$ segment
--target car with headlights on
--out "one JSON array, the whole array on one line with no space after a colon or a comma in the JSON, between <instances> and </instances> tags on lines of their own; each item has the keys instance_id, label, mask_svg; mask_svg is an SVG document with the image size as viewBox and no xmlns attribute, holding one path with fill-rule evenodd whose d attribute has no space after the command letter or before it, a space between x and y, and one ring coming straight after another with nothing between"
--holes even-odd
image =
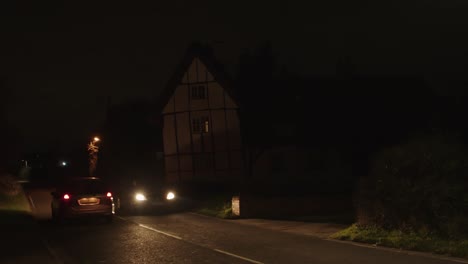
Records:
<instances>
[{"instance_id":1,"label":"car with headlights on","mask_svg":"<svg viewBox=\"0 0 468 264\"><path fill-rule=\"evenodd\" d=\"M70 179L60 184L55 191L51 193L52 197L51 207L52 211L52 218L57 221L74 218L89 216L95 216L104 217L107 222L111 222L115 212L115 208L113 195L108 186L105 182L97 178L91 177L86 178L76 178Z\"/></svg>"},{"instance_id":2,"label":"car with headlights on","mask_svg":"<svg viewBox=\"0 0 468 264\"><path fill-rule=\"evenodd\" d=\"M178 203L178 198L175 190L168 188L152 188L147 186L145 187L134 187L129 189L124 192L121 192L118 201L118 207L122 212L127 213L160 213L168 210Z\"/></svg>"}]
</instances>

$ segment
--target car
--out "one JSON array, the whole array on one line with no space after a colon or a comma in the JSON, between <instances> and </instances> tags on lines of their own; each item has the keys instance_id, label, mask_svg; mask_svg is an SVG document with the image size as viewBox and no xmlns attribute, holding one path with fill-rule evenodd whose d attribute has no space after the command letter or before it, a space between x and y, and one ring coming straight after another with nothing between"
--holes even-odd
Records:
<instances>
[{"instance_id":1,"label":"car","mask_svg":"<svg viewBox=\"0 0 468 264\"><path fill-rule=\"evenodd\" d=\"M119 192L118 199L116 200L117 206L121 212L133 214L150 213L160 213L169 210L174 209L179 202L179 199L174 188L167 188L161 187L161 185L145 184L144 187L138 186L134 186L123 188L123 191Z\"/></svg>"},{"instance_id":2,"label":"car","mask_svg":"<svg viewBox=\"0 0 468 264\"><path fill-rule=\"evenodd\" d=\"M52 197L51 207L52 211L52 217L55 221L60 222L66 219L90 216L95 216L104 217L107 222L111 222L115 213L115 208L113 195L105 182L98 178L92 177L85 178L75 178L68 180L57 187L56 191L51 193Z\"/></svg>"}]
</instances>

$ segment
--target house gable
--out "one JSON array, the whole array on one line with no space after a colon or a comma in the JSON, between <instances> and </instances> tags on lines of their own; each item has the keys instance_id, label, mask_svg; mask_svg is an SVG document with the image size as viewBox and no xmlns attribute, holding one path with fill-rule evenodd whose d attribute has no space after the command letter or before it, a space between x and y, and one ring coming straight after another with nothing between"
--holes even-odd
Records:
<instances>
[{"instance_id":1,"label":"house gable","mask_svg":"<svg viewBox=\"0 0 468 264\"><path fill-rule=\"evenodd\" d=\"M161 111L164 114L177 112L192 111L207 109L230 108L239 108L232 95L230 83L226 78L225 74L221 71L212 57L205 54L198 49L191 48L163 93L161 97L162 101L160 105L164 105Z\"/></svg>"}]
</instances>

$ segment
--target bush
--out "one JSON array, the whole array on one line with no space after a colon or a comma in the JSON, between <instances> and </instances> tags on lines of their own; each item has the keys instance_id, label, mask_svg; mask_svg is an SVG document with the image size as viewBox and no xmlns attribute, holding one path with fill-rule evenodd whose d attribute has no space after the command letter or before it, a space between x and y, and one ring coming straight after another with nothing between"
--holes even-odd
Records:
<instances>
[{"instance_id":1,"label":"bush","mask_svg":"<svg viewBox=\"0 0 468 264\"><path fill-rule=\"evenodd\" d=\"M373 225L389 229L395 229L407 231L436 232L442 235L453 237L468 237L468 214L466 210L468 203L468 157L462 143L454 137L440 136L430 136L411 141L405 144L386 149L377 155L372 164L370 175L360 180L357 204L357 218L359 226L369 226Z\"/></svg>"},{"instance_id":2,"label":"bush","mask_svg":"<svg viewBox=\"0 0 468 264\"><path fill-rule=\"evenodd\" d=\"M21 191L21 185L16 181L14 177L10 176L11 175L3 174L5 175L0 175L0 196L13 196L18 195Z\"/></svg>"},{"instance_id":3,"label":"bush","mask_svg":"<svg viewBox=\"0 0 468 264\"><path fill-rule=\"evenodd\" d=\"M197 212L205 215L212 216L225 219L233 218L232 212L232 208L231 203L232 196L223 194L220 195L214 195L206 198L199 204L199 208L196 210Z\"/></svg>"},{"instance_id":4,"label":"bush","mask_svg":"<svg viewBox=\"0 0 468 264\"><path fill-rule=\"evenodd\" d=\"M353 225L348 228L338 232L332 235L332 238L373 244L377 246L384 246L402 249L432 252L440 254L446 254L457 257L468 257L468 240L448 240L438 236L425 233L415 232L404 232L400 230L389 230L374 226L361 227L357 225Z\"/></svg>"},{"instance_id":5,"label":"bush","mask_svg":"<svg viewBox=\"0 0 468 264\"><path fill-rule=\"evenodd\" d=\"M0 211L13 211L30 212L30 205L28 200L20 184L16 182L15 178L11 176L3 174L4 175L0 175Z\"/></svg>"}]
</instances>

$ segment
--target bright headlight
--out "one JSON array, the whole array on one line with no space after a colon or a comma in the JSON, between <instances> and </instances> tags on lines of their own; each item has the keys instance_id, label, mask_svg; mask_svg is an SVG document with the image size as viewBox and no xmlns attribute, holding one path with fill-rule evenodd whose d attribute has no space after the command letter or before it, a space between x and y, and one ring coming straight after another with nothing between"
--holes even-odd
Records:
<instances>
[{"instance_id":1,"label":"bright headlight","mask_svg":"<svg viewBox=\"0 0 468 264\"><path fill-rule=\"evenodd\" d=\"M173 200L175 198L175 194L172 192L168 192L166 196L166 199L169 200Z\"/></svg>"},{"instance_id":2,"label":"bright headlight","mask_svg":"<svg viewBox=\"0 0 468 264\"><path fill-rule=\"evenodd\" d=\"M135 195L135 199L138 201L145 201L146 199L145 195L141 194L142 193L138 193Z\"/></svg>"}]
</instances>

